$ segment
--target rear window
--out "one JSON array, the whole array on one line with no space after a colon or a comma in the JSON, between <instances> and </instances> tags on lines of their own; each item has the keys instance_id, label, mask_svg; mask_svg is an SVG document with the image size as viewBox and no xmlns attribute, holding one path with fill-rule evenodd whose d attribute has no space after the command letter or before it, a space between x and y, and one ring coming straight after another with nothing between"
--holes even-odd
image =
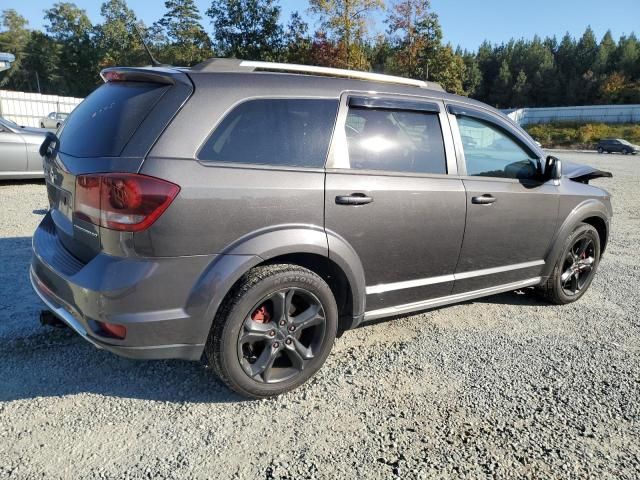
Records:
<instances>
[{"instance_id":1,"label":"rear window","mask_svg":"<svg viewBox=\"0 0 640 480\"><path fill-rule=\"evenodd\" d=\"M199 160L245 164L258 164L280 166L294 166L322 168L324 164L335 120L338 104L338 100L316 99L256 99L242 103L224 118L200 151L198 156Z\"/></svg>"},{"instance_id":2,"label":"rear window","mask_svg":"<svg viewBox=\"0 0 640 480\"><path fill-rule=\"evenodd\" d=\"M99 88L85 99L73 112L67 120L60 136L60 151L71 156L82 157L118 156L137 129L159 100L170 87L165 84L137 82L109 82Z\"/></svg>"}]
</instances>

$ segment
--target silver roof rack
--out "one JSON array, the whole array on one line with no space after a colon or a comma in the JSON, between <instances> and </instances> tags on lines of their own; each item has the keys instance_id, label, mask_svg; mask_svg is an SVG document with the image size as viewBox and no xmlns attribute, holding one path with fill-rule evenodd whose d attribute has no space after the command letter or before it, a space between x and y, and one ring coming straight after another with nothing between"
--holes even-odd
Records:
<instances>
[{"instance_id":1,"label":"silver roof rack","mask_svg":"<svg viewBox=\"0 0 640 480\"><path fill-rule=\"evenodd\" d=\"M445 90L437 83L389 75L335 68L303 65L295 64L240 60L232 59L212 58L192 67L192 71L213 72L221 72L256 71L272 72L295 73L311 75L320 75L334 77L355 79L397 84L443 91Z\"/></svg>"},{"instance_id":2,"label":"silver roof rack","mask_svg":"<svg viewBox=\"0 0 640 480\"><path fill-rule=\"evenodd\" d=\"M239 66L262 71L272 71L291 72L305 74L313 74L373 81L413 86L431 89L444 90L438 83L376 73L326 67L312 66L295 64L279 63L256 61L242 61Z\"/></svg>"}]
</instances>

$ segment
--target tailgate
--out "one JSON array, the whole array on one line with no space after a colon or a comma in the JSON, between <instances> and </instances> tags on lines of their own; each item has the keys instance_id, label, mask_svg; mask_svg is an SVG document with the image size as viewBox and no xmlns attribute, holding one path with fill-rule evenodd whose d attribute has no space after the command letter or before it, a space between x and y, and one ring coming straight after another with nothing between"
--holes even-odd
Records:
<instances>
[{"instance_id":1,"label":"tailgate","mask_svg":"<svg viewBox=\"0 0 640 480\"><path fill-rule=\"evenodd\" d=\"M192 83L184 73L169 69L151 69L113 68L102 72L106 83L91 94L74 110L60 130L55 146L44 159L44 169L51 214L58 237L67 250L82 261L88 261L102 250L101 228L74 216L74 198L78 176L96 173L135 173L139 171L146 155L162 132L193 91Z\"/></svg>"}]
</instances>

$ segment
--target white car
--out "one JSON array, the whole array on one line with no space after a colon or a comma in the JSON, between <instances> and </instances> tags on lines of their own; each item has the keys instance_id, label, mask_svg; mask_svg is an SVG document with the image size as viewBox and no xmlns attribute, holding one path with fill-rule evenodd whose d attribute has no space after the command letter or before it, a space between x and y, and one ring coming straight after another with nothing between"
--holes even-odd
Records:
<instances>
[{"instance_id":1,"label":"white car","mask_svg":"<svg viewBox=\"0 0 640 480\"><path fill-rule=\"evenodd\" d=\"M49 115L40 119L40 127L50 129L58 129L64 122L69 114L60 112L51 112Z\"/></svg>"},{"instance_id":2,"label":"white car","mask_svg":"<svg viewBox=\"0 0 640 480\"><path fill-rule=\"evenodd\" d=\"M42 158L39 153L39 148L43 142L47 131L36 128L22 127L11 121L0 117L0 179L16 179L41 178L44 176Z\"/></svg>"}]
</instances>

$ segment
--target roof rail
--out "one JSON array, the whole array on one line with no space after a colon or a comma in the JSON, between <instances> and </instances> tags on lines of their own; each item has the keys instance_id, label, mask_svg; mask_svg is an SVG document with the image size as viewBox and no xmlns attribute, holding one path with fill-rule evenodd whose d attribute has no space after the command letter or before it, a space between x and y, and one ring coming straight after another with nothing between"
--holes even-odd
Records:
<instances>
[{"instance_id":1,"label":"roof rail","mask_svg":"<svg viewBox=\"0 0 640 480\"><path fill-rule=\"evenodd\" d=\"M278 71L331 76L373 81L406 85L432 89L443 90L438 83L382 74L326 67L313 66L294 64L265 62L257 61L241 61L240 66L262 71Z\"/></svg>"},{"instance_id":2,"label":"roof rail","mask_svg":"<svg viewBox=\"0 0 640 480\"><path fill-rule=\"evenodd\" d=\"M250 71L283 72L295 73L311 75L320 75L388 83L412 86L429 89L445 91L438 83L407 78L376 73L326 67L312 66L295 64L240 60L232 59L209 59L193 67L193 70L200 71L227 71Z\"/></svg>"}]
</instances>

